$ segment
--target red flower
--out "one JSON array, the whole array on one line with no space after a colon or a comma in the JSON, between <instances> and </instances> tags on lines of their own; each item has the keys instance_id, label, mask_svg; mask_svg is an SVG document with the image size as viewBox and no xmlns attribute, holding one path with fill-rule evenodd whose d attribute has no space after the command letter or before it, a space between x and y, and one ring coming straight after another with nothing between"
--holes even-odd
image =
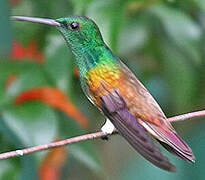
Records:
<instances>
[{"instance_id":1,"label":"red flower","mask_svg":"<svg viewBox=\"0 0 205 180\"><path fill-rule=\"evenodd\" d=\"M24 59L28 59L33 60L39 63L42 63L44 60L44 55L38 50L37 43L35 42L30 42L28 46L24 47L22 46L20 42L14 41L16 42L13 42L12 50L11 55L12 60L15 60L20 61ZM7 88L11 85L14 80L16 80L17 76L18 75L11 75L8 79L5 86Z\"/></svg>"},{"instance_id":2,"label":"red flower","mask_svg":"<svg viewBox=\"0 0 205 180\"><path fill-rule=\"evenodd\" d=\"M13 46L11 54L11 58L14 60L30 59L38 62L41 63L44 61L44 56L38 49L37 43L34 41L29 43L28 46L25 47L21 45L22 44L16 41L13 44Z\"/></svg>"},{"instance_id":3,"label":"red flower","mask_svg":"<svg viewBox=\"0 0 205 180\"><path fill-rule=\"evenodd\" d=\"M14 6L18 5L21 1L22 0L12 0L10 1L12 6Z\"/></svg>"},{"instance_id":4,"label":"red flower","mask_svg":"<svg viewBox=\"0 0 205 180\"><path fill-rule=\"evenodd\" d=\"M86 117L74 106L66 95L60 90L56 88L48 87L40 87L29 90L28 90L22 93L15 99L15 103L17 104L21 104L30 101L37 100L42 102L52 107L62 111L63 112L70 117L76 120L79 124L85 128L89 127L88 126L88 121Z\"/></svg>"}]
</instances>

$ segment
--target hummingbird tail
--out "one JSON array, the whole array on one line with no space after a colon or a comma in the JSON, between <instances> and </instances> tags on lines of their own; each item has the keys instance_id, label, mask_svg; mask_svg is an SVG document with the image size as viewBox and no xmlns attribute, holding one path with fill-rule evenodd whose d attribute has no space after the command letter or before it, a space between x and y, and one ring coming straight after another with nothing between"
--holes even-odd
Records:
<instances>
[{"instance_id":1,"label":"hummingbird tail","mask_svg":"<svg viewBox=\"0 0 205 180\"><path fill-rule=\"evenodd\" d=\"M152 139L147 133L145 129L132 114L128 110L124 101L117 91L113 91L115 92L110 93L107 95L102 97L101 99L102 101L101 106L102 110L105 115L113 124L118 131L120 135L122 135L129 143L132 147L144 157L152 163L160 168L171 172L175 172L176 171L176 167L172 164L169 161L167 157L162 154L159 148L154 143Z\"/></svg>"},{"instance_id":2,"label":"hummingbird tail","mask_svg":"<svg viewBox=\"0 0 205 180\"><path fill-rule=\"evenodd\" d=\"M157 137L156 137L161 145L167 149L170 152L178 157L183 160L186 160L190 162L194 162L195 158L193 153L191 149L186 143L176 132L173 128L169 129L161 128L149 123L146 124L155 132L155 137L157 134Z\"/></svg>"}]
</instances>

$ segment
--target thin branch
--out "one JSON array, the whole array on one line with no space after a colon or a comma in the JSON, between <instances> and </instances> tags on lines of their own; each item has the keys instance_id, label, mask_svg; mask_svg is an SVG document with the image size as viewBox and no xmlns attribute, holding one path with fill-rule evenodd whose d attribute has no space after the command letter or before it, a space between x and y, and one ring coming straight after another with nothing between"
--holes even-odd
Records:
<instances>
[{"instance_id":1,"label":"thin branch","mask_svg":"<svg viewBox=\"0 0 205 180\"><path fill-rule=\"evenodd\" d=\"M58 141L47 144L36 146L19 150L12 151L0 154L0 160L7 159L14 157L21 156L29 154L50 149L63 146L80 142L93 139L102 138L106 136L103 132L99 131L99 132L92 133L79 136L70 138L68 139ZM187 119L201 117L205 117L205 110L200 111L194 112L193 112L181 115L175 116L167 119L171 122L182 121ZM117 134L117 131L114 131L112 135L115 134Z\"/></svg>"},{"instance_id":2,"label":"thin branch","mask_svg":"<svg viewBox=\"0 0 205 180\"><path fill-rule=\"evenodd\" d=\"M171 122L184 121L184 120L200 117L204 117L205 115L205 110L201 110L201 111L192 112L185 114L180 115L169 118L167 119Z\"/></svg>"}]
</instances>

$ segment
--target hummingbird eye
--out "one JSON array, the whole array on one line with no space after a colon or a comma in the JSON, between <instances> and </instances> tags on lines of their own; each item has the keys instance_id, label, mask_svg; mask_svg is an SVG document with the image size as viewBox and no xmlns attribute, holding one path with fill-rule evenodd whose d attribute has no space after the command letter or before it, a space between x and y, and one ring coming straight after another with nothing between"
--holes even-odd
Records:
<instances>
[{"instance_id":1,"label":"hummingbird eye","mask_svg":"<svg viewBox=\"0 0 205 180\"><path fill-rule=\"evenodd\" d=\"M70 26L68 26L70 30L75 31L79 30L80 28L80 24L77 22L72 22L72 23L68 25Z\"/></svg>"}]
</instances>

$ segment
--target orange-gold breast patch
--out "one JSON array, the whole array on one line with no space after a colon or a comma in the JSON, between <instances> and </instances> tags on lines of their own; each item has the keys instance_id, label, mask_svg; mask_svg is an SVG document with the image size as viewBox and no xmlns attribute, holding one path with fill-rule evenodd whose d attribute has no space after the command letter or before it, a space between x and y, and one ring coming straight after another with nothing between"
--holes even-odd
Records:
<instances>
[{"instance_id":1,"label":"orange-gold breast patch","mask_svg":"<svg viewBox=\"0 0 205 180\"><path fill-rule=\"evenodd\" d=\"M100 97L101 97L105 95L109 92L111 92L111 91L119 86L119 82L121 77L121 73L117 65L115 64L100 64L93 68L87 73L86 78L88 84L89 90L90 93L93 98L93 99L98 106L100 103Z\"/></svg>"}]
</instances>

